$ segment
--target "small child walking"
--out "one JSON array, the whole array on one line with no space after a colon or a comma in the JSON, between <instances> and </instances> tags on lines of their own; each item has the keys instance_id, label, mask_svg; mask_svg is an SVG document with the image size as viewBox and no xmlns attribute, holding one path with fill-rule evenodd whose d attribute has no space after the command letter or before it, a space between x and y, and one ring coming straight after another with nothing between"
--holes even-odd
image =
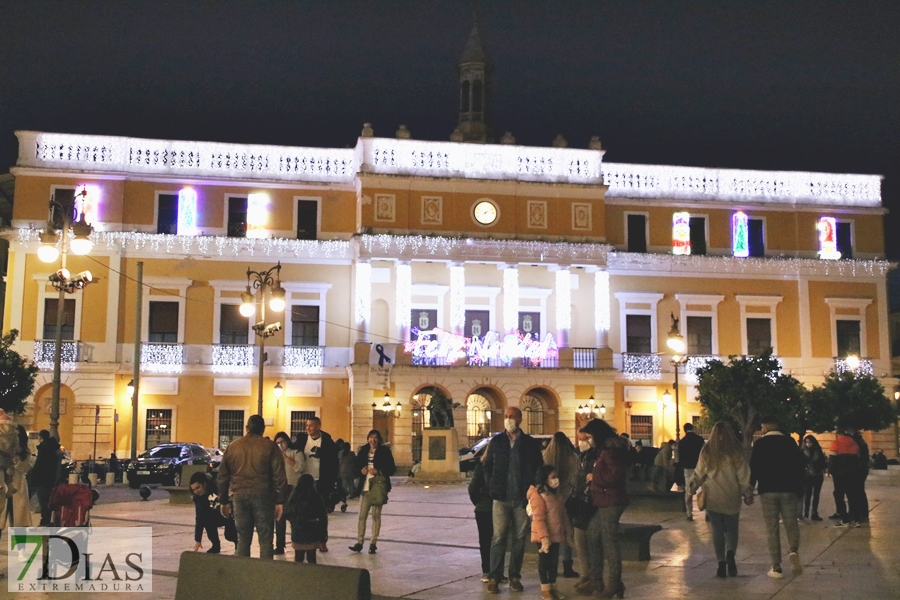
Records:
<instances>
[{"instance_id":1,"label":"small child walking","mask_svg":"<svg viewBox=\"0 0 900 600\"><path fill-rule=\"evenodd\" d=\"M535 484L530 487L527 494L528 508L532 519L531 540L539 545L538 570L543 600L561 600L565 598L557 590L556 585L559 557L560 543L574 543L574 535L568 520L565 515L565 499L556 496L560 483L556 469L551 465L543 465L537 474Z\"/></svg>"},{"instance_id":2,"label":"small child walking","mask_svg":"<svg viewBox=\"0 0 900 600\"><path fill-rule=\"evenodd\" d=\"M291 523L291 538L292 546L295 552L295 562L304 562L304 557L309 564L316 564L316 550L326 552L328 536L328 517L324 502L316 489L315 481L312 475L307 473L300 476L297 484L289 499L285 508L285 518Z\"/></svg>"}]
</instances>

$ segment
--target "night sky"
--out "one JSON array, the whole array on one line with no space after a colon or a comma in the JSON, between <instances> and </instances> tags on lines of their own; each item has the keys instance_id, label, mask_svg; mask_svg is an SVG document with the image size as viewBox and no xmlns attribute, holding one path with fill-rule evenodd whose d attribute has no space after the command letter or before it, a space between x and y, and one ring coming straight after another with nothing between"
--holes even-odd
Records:
<instances>
[{"instance_id":1,"label":"night sky","mask_svg":"<svg viewBox=\"0 0 900 600\"><path fill-rule=\"evenodd\" d=\"M586 147L591 135L600 135L608 161L732 168L885 174L883 198L896 212L887 219L890 258L900 258L900 205L900 2L778 0L767 2L749 0L580 2L520 0L482 0L478 11L482 38L493 65L493 124L498 136L510 129L521 144L546 146L561 132L573 147ZM372 122L376 135L391 137L402 122L416 139L447 140L457 121L457 82L455 68L472 24L471 0L218 2L171 1L47 2L19 0L0 2L0 171L16 163L15 129L229 142L341 147L354 145L364 122Z\"/></svg>"}]
</instances>

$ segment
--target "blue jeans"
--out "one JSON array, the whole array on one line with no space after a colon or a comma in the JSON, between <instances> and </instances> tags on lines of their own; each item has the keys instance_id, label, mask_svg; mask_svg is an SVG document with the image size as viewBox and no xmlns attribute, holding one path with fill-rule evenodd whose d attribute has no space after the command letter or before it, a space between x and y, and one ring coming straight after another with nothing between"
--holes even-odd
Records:
<instances>
[{"instance_id":1,"label":"blue jeans","mask_svg":"<svg viewBox=\"0 0 900 600\"><path fill-rule=\"evenodd\" d=\"M275 499L269 495L262 496L237 496L233 498L233 509L238 538L235 555L249 557L254 528L257 532L260 549L260 558L267 559L273 559L273 543L275 512Z\"/></svg>"},{"instance_id":2,"label":"blue jeans","mask_svg":"<svg viewBox=\"0 0 900 600\"><path fill-rule=\"evenodd\" d=\"M510 501L493 500L493 536L491 542L491 569L490 578L497 583L502 579L509 535L511 526L513 537L510 551L509 574L509 579L521 579L521 570L524 558L525 538L529 529L529 520L522 500Z\"/></svg>"}]
</instances>

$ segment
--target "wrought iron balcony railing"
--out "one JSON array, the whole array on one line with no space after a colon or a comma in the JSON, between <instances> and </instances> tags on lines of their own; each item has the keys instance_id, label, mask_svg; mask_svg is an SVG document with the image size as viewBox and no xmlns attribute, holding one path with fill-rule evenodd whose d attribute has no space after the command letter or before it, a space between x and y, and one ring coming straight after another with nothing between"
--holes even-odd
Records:
<instances>
[{"instance_id":1,"label":"wrought iron balcony railing","mask_svg":"<svg viewBox=\"0 0 900 600\"><path fill-rule=\"evenodd\" d=\"M89 360L91 347L79 341L66 340L62 342L61 353L61 370L73 370L76 363L83 362ZM55 340L35 340L34 345L34 360L38 367L42 369L48 370L53 368L55 353Z\"/></svg>"}]
</instances>

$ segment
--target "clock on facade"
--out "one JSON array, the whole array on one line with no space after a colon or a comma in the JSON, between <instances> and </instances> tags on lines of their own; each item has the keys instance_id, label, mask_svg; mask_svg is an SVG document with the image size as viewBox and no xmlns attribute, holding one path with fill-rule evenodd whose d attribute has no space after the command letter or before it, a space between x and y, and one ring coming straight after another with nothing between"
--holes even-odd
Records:
<instances>
[{"instance_id":1,"label":"clock on facade","mask_svg":"<svg viewBox=\"0 0 900 600\"><path fill-rule=\"evenodd\" d=\"M486 225L490 225L496 222L498 215L497 207L491 202L486 200L482 200L475 204L473 211L474 218L479 224Z\"/></svg>"}]
</instances>

